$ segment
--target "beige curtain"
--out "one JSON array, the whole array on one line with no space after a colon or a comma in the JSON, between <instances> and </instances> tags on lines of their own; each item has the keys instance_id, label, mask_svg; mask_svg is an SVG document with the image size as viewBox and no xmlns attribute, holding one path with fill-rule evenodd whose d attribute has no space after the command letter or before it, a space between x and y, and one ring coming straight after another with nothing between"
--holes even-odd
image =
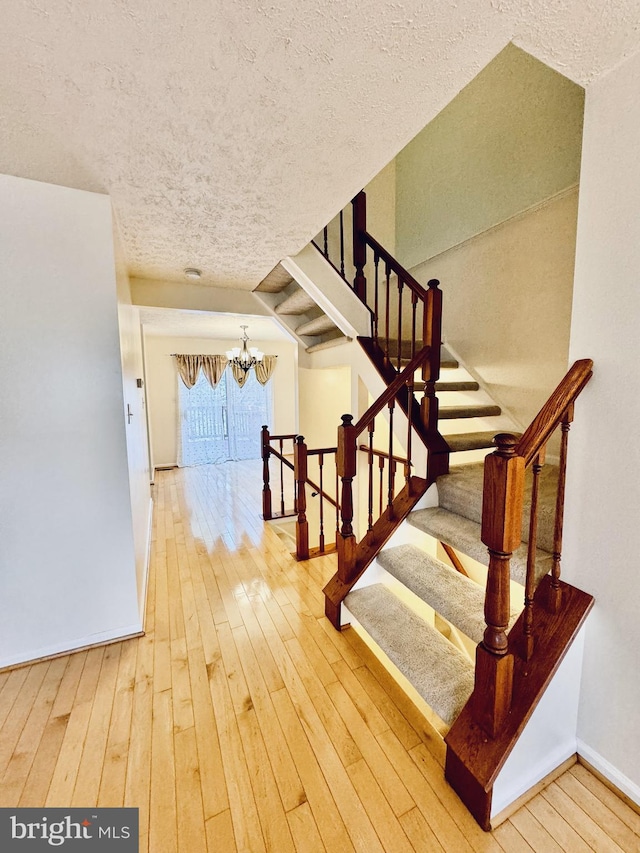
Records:
<instances>
[{"instance_id":1,"label":"beige curtain","mask_svg":"<svg viewBox=\"0 0 640 853\"><path fill-rule=\"evenodd\" d=\"M255 365L256 378L261 385L265 385L273 374L277 361L277 356L271 355L264 355L262 361Z\"/></svg>"},{"instance_id":2,"label":"beige curtain","mask_svg":"<svg viewBox=\"0 0 640 853\"><path fill-rule=\"evenodd\" d=\"M245 371L237 365L232 363L231 368L233 376L237 383L242 389L249 375L249 371Z\"/></svg>"},{"instance_id":3,"label":"beige curtain","mask_svg":"<svg viewBox=\"0 0 640 853\"><path fill-rule=\"evenodd\" d=\"M198 355L184 355L180 354L175 356L176 358L179 375L187 388L190 389L196 384L202 360L202 356Z\"/></svg>"},{"instance_id":4,"label":"beige curtain","mask_svg":"<svg viewBox=\"0 0 640 853\"><path fill-rule=\"evenodd\" d=\"M216 387L222 376L229 360L223 355L205 355L201 356L201 369L212 388Z\"/></svg>"}]
</instances>

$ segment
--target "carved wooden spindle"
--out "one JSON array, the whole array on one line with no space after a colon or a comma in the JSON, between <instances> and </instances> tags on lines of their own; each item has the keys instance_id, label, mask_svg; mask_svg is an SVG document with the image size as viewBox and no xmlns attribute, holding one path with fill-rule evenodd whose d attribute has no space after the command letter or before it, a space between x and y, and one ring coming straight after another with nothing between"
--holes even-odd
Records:
<instances>
[{"instance_id":1,"label":"carved wooden spindle","mask_svg":"<svg viewBox=\"0 0 640 853\"><path fill-rule=\"evenodd\" d=\"M401 372L402 368L402 308L404 285L402 280L399 276L398 279L398 342L397 372Z\"/></svg>"},{"instance_id":2,"label":"carved wooden spindle","mask_svg":"<svg viewBox=\"0 0 640 853\"><path fill-rule=\"evenodd\" d=\"M558 481L558 487L556 499L553 550L551 576L548 604L550 612L558 612L561 604L561 590L560 583L564 509L566 480L566 472L569 430L574 416L574 404L571 404L563 415L561 423L561 440Z\"/></svg>"},{"instance_id":3,"label":"carved wooden spindle","mask_svg":"<svg viewBox=\"0 0 640 853\"><path fill-rule=\"evenodd\" d=\"M373 331L372 335L376 343L379 343L378 339L379 327L378 323L379 303L379 266L380 256L376 251L374 254L374 268L375 272L374 279L374 308L372 316Z\"/></svg>"},{"instance_id":4,"label":"carved wooden spindle","mask_svg":"<svg viewBox=\"0 0 640 853\"><path fill-rule=\"evenodd\" d=\"M385 262L385 339L385 358L388 362L390 359L390 276L391 272L389 264Z\"/></svg>"},{"instance_id":5,"label":"carved wooden spindle","mask_svg":"<svg viewBox=\"0 0 640 853\"><path fill-rule=\"evenodd\" d=\"M324 525L324 453L321 451L318 456L319 472L319 549L320 553L324 553L325 548Z\"/></svg>"},{"instance_id":6,"label":"carved wooden spindle","mask_svg":"<svg viewBox=\"0 0 640 853\"><path fill-rule=\"evenodd\" d=\"M340 247L340 272L343 278L345 277L345 253L344 246L345 248L344 237L344 213L341 209L339 216Z\"/></svg>"},{"instance_id":7,"label":"carved wooden spindle","mask_svg":"<svg viewBox=\"0 0 640 853\"><path fill-rule=\"evenodd\" d=\"M423 423L427 431L432 434L437 431L438 421L438 401L435 390L435 386L439 377L440 369L441 328L442 318L442 293L438 288L439 280L433 279L428 282L428 289L423 318L423 343L431 347L429 357L423 365L422 376L425 383L424 396L421 403L421 415Z\"/></svg>"},{"instance_id":8,"label":"carved wooden spindle","mask_svg":"<svg viewBox=\"0 0 640 853\"><path fill-rule=\"evenodd\" d=\"M537 541L538 513L539 479L545 460L545 448L536 457L532 466L532 479L531 508L529 526L527 563L525 589L525 597L522 655L523 659L527 661L531 659L534 647L533 624L533 616L535 585L535 568Z\"/></svg>"},{"instance_id":9,"label":"carved wooden spindle","mask_svg":"<svg viewBox=\"0 0 640 853\"><path fill-rule=\"evenodd\" d=\"M353 211L353 257L355 269L354 288L355 293L362 301L366 303L366 278L364 274L364 268L366 264L366 194L362 191L355 196L352 201Z\"/></svg>"},{"instance_id":10,"label":"carved wooden spindle","mask_svg":"<svg viewBox=\"0 0 640 853\"><path fill-rule=\"evenodd\" d=\"M269 431L267 425L263 425L261 432L261 446L263 465L263 481L262 500L263 518L266 520L272 519L272 496L270 486L270 473L269 468L270 446Z\"/></svg>"},{"instance_id":11,"label":"carved wooden spindle","mask_svg":"<svg viewBox=\"0 0 640 853\"><path fill-rule=\"evenodd\" d=\"M394 517L393 502L394 498L395 476L395 463L393 457L393 425L395 405L395 400L391 400L388 405L389 415L389 450L388 485L387 508L387 516L390 520Z\"/></svg>"},{"instance_id":12,"label":"carved wooden spindle","mask_svg":"<svg viewBox=\"0 0 640 853\"><path fill-rule=\"evenodd\" d=\"M382 516L383 510L384 482L384 478L385 458L382 454L378 457L379 479L379 498L378 517Z\"/></svg>"},{"instance_id":13,"label":"carved wooden spindle","mask_svg":"<svg viewBox=\"0 0 640 853\"><path fill-rule=\"evenodd\" d=\"M405 481L409 491L411 488L411 482L410 475L412 452L413 415L414 383L414 376L412 375L407 382L407 395L408 399L407 414L407 438L406 442L407 454L407 461L405 464Z\"/></svg>"},{"instance_id":14,"label":"carved wooden spindle","mask_svg":"<svg viewBox=\"0 0 640 853\"><path fill-rule=\"evenodd\" d=\"M325 226L323 230L323 251L325 258L329 259L328 238L328 226Z\"/></svg>"},{"instance_id":15,"label":"carved wooden spindle","mask_svg":"<svg viewBox=\"0 0 640 853\"><path fill-rule=\"evenodd\" d=\"M373 445L375 422L373 421L369 424L368 431L369 442L368 445L368 511L367 530L371 530L373 526L373 461L374 457L373 450Z\"/></svg>"},{"instance_id":16,"label":"carved wooden spindle","mask_svg":"<svg viewBox=\"0 0 640 853\"><path fill-rule=\"evenodd\" d=\"M283 460L284 452L284 441L281 437L279 440L280 467L280 510L281 516L285 516L284 484L284 464Z\"/></svg>"},{"instance_id":17,"label":"carved wooden spindle","mask_svg":"<svg viewBox=\"0 0 640 853\"><path fill-rule=\"evenodd\" d=\"M296 555L298 560L305 560L309 558L309 533L306 512L307 453L307 447L302 436L297 436L294 445L294 478L297 485L297 511L296 534Z\"/></svg>"},{"instance_id":18,"label":"carved wooden spindle","mask_svg":"<svg viewBox=\"0 0 640 853\"><path fill-rule=\"evenodd\" d=\"M412 307L411 338L411 351L410 358L413 359L416 353L417 342L416 338L417 324L417 315L418 297L416 292L413 290L411 291Z\"/></svg>"},{"instance_id":19,"label":"carved wooden spindle","mask_svg":"<svg viewBox=\"0 0 640 853\"><path fill-rule=\"evenodd\" d=\"M508 652L507 630L510 613L510 555L520 545L524 482L524 459L516 454L517 439L512 435L499 433L494 440L499 448L485 459L481 539L488 548L490 557L485 600L485 618L486 626L483 642L478 645L476 655L475 685L472 700L474 718L490 737L495 737L504 723L511 705L513 681L513 655Z\"/></svg>"},{"instance_id":20,"label":"carved wooden spindle","mask_svg":"<svg viewBox=\"0 0 640 853\"><path fill-rule=\"evenodd\" d=\"M341 524L337 541L338 563L338 576L346 583L350 582L355 565L356 543L352 524L354 512L353 495L353 479L356 474L356 462L357 452L355 427L352 423L353 419L351 415L347 414L342 416L342 423L338 430L337 455L337 463L338 473L341 480Z\"/></svg>"}]
</instances>

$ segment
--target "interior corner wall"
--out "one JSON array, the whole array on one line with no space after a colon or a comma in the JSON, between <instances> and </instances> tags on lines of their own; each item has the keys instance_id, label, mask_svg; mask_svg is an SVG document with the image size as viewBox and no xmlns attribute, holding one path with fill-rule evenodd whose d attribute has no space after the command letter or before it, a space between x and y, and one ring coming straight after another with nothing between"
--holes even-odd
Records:
<instances>
[{"instance_id":1,"label":"interior corner wall","mask_svg":"<svg viewBox=\"0 0 640 853\"><path fill-rule=\"evenodd\" d=\"M144 343L152 455L153 467L174 466L177 462L177 368L172 353L197 354L222 354L236 344L237 340L232 341L203 338L158 336L145 334ZM252 340L251 344L266 353L278 356L277 366L270 381L273 409L273 423L269 425L272 434L289 434L298 432L297 407L297 344L279 341L268 341Z\"/></svg>"},{"instance_id":2,"label":"interior corner wall","mask_svg":"<svg viewBox=\"0 0 640 853\"><path fill-rule=\"evenodd\" d=\"M152 516L150 456L147 425L140 309L132 304L130 282L127 271L117 226L114 221L114 240L119 329L124 403L123 417L125 425L133 535L134 542L138 599L140 618L144 620L144 614L149 563Z\"/></svg>"},{"instance_id":3,"label":"interior corner wall","mask_svg":"<svg viewBox=\"0 0 640 853\"><path fill-rule=\"evenodd\" d=\"M640 399L635 372L640 361L640 309L638 224L640 217L640 101L638 97L639 53L587 88L570 349L571 359L588 357L594 360L593 377L578 401L570 438L562 573L570 581L595 596L595 607L586 624L585 654L578 722L579 752L627 794L640 804L640 740L638 733L640 698L640 621L638 614L637 532L640 515L640 443L636 440L640 418Z\"/></svg>"},{"instance_id":4,"label":"interior corner wall","mask_svg":"<svg viewBox=\"0 0 640 853\"><path fill-rule=\"evenodd\" d=\"M299 430L309 449L314 448L336 446L338 428L343 414L352 412L351 367L347 364L337 366L315 369L299 368Z\"/></svg>"},{"instance_id":5,"label":"interior corner wall","mask_svg":"<svg viewBox=\"0 0 640 853\"><path fill-rule=\"evenodd\" d=\"M408 269L480 233L577 183L579 173L584 93L583 89L513 45L509 45L399 153L396 163L396 246L398 260Z\"/></svg>"},{"instance_id":6,"label":"interior corner wall","mask_svg":"<svg viewBox=\"0 0 640 853\"><path fill-rule=\"evenodd\" d=\"M0 293L0 385L3 402L0 420L0 449L3 467L0 483L0 667L131 634L140 629L126 449L110 199L105 196L8 176L0 176L0 265L4 277Z\"/></svg>"},{"instance_id":7,"label":"interior corner wall","mask_svg":"<svg viewBox=\"0 0 640 853\"><path fill-rule=\"evenodd\" d=\"M526 428L567 370L574 262L578 192L575 188L474 238L412 269L412 274L422 283L438 277L443 293L443 339L521 430Z\"/></svg>"}]
</instances>

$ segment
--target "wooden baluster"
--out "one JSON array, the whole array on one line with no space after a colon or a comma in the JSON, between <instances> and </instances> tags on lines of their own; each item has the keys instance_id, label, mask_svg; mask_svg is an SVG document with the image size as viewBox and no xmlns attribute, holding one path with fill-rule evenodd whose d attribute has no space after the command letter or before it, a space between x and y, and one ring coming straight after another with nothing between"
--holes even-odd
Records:
<instances>
[{"instance_id":1,"label":"wooden baluster","mask_svg":"<svg viewBox=\"0 0 640 853\"><path fill-rule=\"evenodd\" d=\"M415 291L412 290L412 315L411 338L411 353L410 357L411 359L415 358L417 341L416 340L417 318L417 311L418 297Z\"/></svg>"},{"instance_id":2,"label":"wooden baluster","mask_svg":"<svg viewBox=\"0 0 640 853\"><path fill-rule=\"evenodd\" d=\"M486 626L483 642L478 645L476 653L475 685L472 697L473 717L490 737L495 737L504 723L511 705L513 681L513 655L508 652L507 630L510 613L510 555L520 545L524 484L524 459L515 453L517 440L513 435L499 434L494 438L499 449L485 458L481 539L488 548L490 557L485 600L485 618Z\"/></svg>"},{"instance_id":3,"label":"wooden baluster","mask_svg":"<svg viewBox=\"0 0 640 853\"><path fill-rule=\"evenodd\" d=\"M374 457L373 450L373 443L375 424L373 420L368 427L369 442L368 461L368 518L367 531L371 530L373 526L373 461Z\"/></svg>"},{"instance_id":4,"label":"wooden baluster","mask_svg":"<svg viewBox=\"0 0 640 853\"><path fill-rule=\"evenodd\" d=\"M263 517L266 521L272 519L272 497L270 485L270 473L269 469L270 447L270 442L268 426L263 424L261 432L261 443L263 466L263 480L262 501Z\"/></svg>"},{"instance_id":5,"label":"wooden baluster","mask_svg":"<svg viewBox=\"0 0 640 853\"><path fill-rule=\"evenodd\" d=\"M562 543L563 537L563 522L564 512L568 442L569 431L574 415L574 404L572 403L564 413L561 423L561 443L559 464L558 485L556 500L553 551L553 559L551 573L551 583L549 591L548 607L551 612L558 612L561 604L561 589L560 584Z\"/></svg>"},{"instance_id":6,"label":"wooden baluster","mask_svg":"<svg viewBox=\"0 0 640 853\"><path fill-rule=\"evenodd\" d=\"M395 463L393 459L393 420L395 405L395 400L391 400L388 405L389 413L389 467L388 486L387 517L392 520L394 516L393 506L395 479Z\"/></svg>"},{"instance_id":7,"label":"wooden baluster","mask_svg":"<svg viewBox=\"0 0 640 853\"><path fill-rule=\"evenodd\" d=\"M399 276L398 281L398 349L397 370L399 374L402 370L402 301L404 284Z\"/></svg>"},{"instance_id":8,"label":"wooden baluster","mask_svg":"<svg viewBox=\"0 0 640 853\"><path fill-rule=\"evenodd\" d=\"M335 495L336 499L335 514L335 541L337 546L340 524L340 520L339 479L337 463L337 452L334 456L335 470Z\"/></svg>"},{"instance_id":9,"label":"wooden baluster","mask_svg":"<svg viewBox=\"0 0 640 853\"><path fill-rule=\"evenodd\" d=\"M435 391L435 385L439 377L440 369L441 328L442 316L442 292L438 289L439 281L432 278L428 283L427 299L424 310L423 344L431 347L429 358L423 366L422 374L425 385L424 396L421 405L421 413L423 424L429 433L437 432L438 422L438 401Z\"/></svg>"},{"instance_id":10,"label":"wooden baluster","mask_svg":"<svg viewBox=\"0 0 640 853\"><path fill-rule=\"evenodd\" d=\"M343 278L345 278L345 262L344 239L344 213L341 209L339 216L340 245L340 272Z\"/></svg>"},{"instance_id":11,"label":"wooden baluster","mask_svg":"<svg viewBox=\"0 0 640 853\"><path fill-rule=\"evenodd\" d=\"M378 517L381 517L383 512L383 505L384 483L384 468L385 460L383 456L378 456L379 478L379 506Z\"/></svg>"},{"instance_id":12,"label":"wooden baluster","mask_svg":"<svg viewBox=\"0 0 640 853\"><path fill-rule=\"evenodd\" d=\"M283 439L279 439L280 465L280 508L281 516L285 516L284 486L284 465L282 457L283 457Z\"/></svg>"},{"instance_id":13,"label":"wooden baluster","mask_svg":"<svg viewBox=\"0 0 640 853\"><path fill-rule=\"evenodd\" d=\"M366 194L362 191L355 196L352 202L353 210L353 256L355 269L354 290L359 298L366 304L366 278L364 274L364 268L366 264Z\"/></svg>"},{"instance_id":14,"label":"wooden baluster","mask_svg":"<svg viewBox=\"0 0 640 853\"><path fill-rule=\"evenodd\" d=\"M375 342L379 344L378 335L379 331L378 322L379 300L379 264L380 258L377 252L374 252L374 259L375 276L374 281L374 308L372 316L373 331L372 334Z\"/></svg>"},{"instance_id":15,"label":"wooden baluster","mask_svg":"<svg viewBox=\"0 0 640 853\"><path fill-rule=\"evenodd\" d=\"M324 487L323 478L324 456L323 452L320 452L318 457L319 465L319 500L319 549L320 553L324 553L325 548L324 525Z\"/></svg>"},{"instance_id":16,"label":"wooden baluster","mask_svg":"<svg viewBox=\"0 0 640 853\"><path fill-rule=\"evenodd\" d=\"M390 269L389 265L385 263L385 286L386 290L385 297L385 333L386 343L384 356L385 355L385 360L390 361Z\"/></svg>"},{"instance_id":17,"label":"wooden baluster","mask_svg":"<svg viewBox=\"0 0 640 853\"><path fill-rule=\"evenodd\" d=\"M296 534L296 556L298 560L307 560L309 556L309 538L308 523L306 515L306 494L307 466L307 447L302 436L297 436L294 445L294 478L297 485L297 511Z\"/></svg>"},{"instance_id":18,"label":"wooden baluster","mask_svg":"<svg viewBox=\"0 0 640 853\"><path fill-rule=\"evenodd\" d=\"M325 258L329 259L328 240L328 226L325 226L323 230L323 241L324 249L323 251Z\"/></svg>"},{"instance_id":19,"label":"wooden baluster","mask_svg":"<svg viewBox=\"0 0 640 853\"><path fill-rule=\"evenodd\" d=\"M337 458L338 473L341 480L341 525L337 540L338 562L338 576L346 583L350 582L355 568L356 542L352 525L354 511L353 496L353 479L356 475L357 463L357 451L355 429L352 423L352 415L342 415L342 425L338 429Z\"/></svg>"},{"instance_id":20,"label":"wooden baluster","mask_svg":"<svg viewBox=\"0 0 640 853\"><path fill-rule=\"evenodd\" d=\"M533 476L532 481L531 506L529 530L527 564L525 588L525 596L522 656L525 661L529 661L532 656L534 647L533 624L533 616L535 585L535 566L537 542L538 512L539 476L544 465L545 451L544 447L533 462L532 469Z\"/></svg>"},{"instance_id":21,"label":"wooden baluster","mask_svg":"<svg viewBox=\"0 0 640 853\"><path fill-rule=\"evenodd\" d=\"M413 373L407 383L408 406L407 407L407 439L406 443L407 453L407 462L405 465L405 480L406 484L410 489L410 474L412 451L413 412L414 388L414 376Z\"/></svg>"}]
</instances>

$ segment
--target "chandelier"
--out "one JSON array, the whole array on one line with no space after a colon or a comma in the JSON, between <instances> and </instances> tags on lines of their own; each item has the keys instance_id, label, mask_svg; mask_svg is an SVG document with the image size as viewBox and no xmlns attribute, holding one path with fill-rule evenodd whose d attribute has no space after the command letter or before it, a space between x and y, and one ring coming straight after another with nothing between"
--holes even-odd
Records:
<instances>
[{"instance_id":1,"label":"chandelier","mask_svg":"<svg viewBox=\"0 0 640 853\"><path fill-rule=\"evenodd\" d=\"M248 348L247 343L249 339L246 330L248 325L241 325L240 327L243 331L242 340L242 347L236 347L226 352L226 356L231 364L238 367L247 372L258 363L262 362L264 354L255 347Z\"/></svg>"}]
</instances>

